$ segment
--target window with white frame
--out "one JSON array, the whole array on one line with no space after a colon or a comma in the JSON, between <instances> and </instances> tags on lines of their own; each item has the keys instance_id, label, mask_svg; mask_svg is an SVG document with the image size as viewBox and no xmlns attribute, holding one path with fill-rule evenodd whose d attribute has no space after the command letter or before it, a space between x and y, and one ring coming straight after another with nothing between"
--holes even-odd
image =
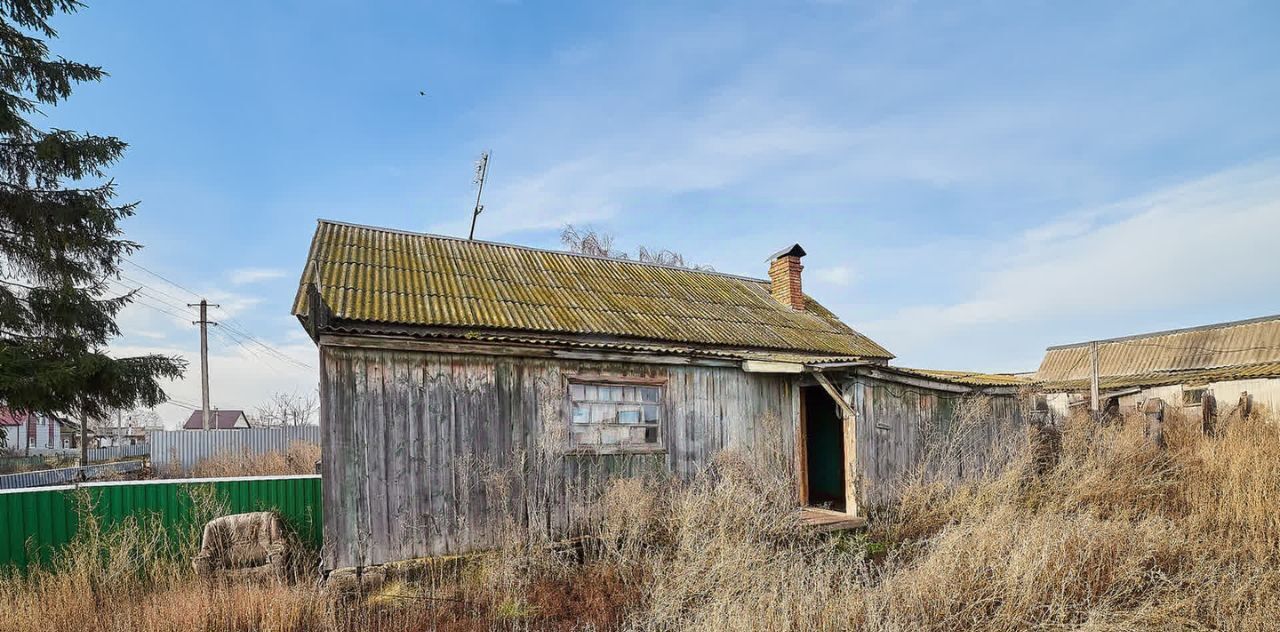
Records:
<instances>
[{"instance_id":1,"label":"window with white frame","mask_svg":"<svg viewBox=\"0 0 1280 632\"><path fill-rule=\"evenodd\" d=\"M621 383L593 380L574 380L569 383L571 444L573 448L612 450L660 450L662 446L661 427L661 404L663 389L660 384L646 383Z\"/></svg>"}]
</instances>

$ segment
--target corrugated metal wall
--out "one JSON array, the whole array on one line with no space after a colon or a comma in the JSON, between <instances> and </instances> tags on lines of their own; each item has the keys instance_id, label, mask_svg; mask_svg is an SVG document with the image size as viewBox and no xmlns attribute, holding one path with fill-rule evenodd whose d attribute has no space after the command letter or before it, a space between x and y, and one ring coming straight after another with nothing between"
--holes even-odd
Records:
<instances>
[{"instance_id":1,"label":"corrugated metal wall","mask_svg":"<svg viewBox=\"0 0 1280 632\"><path fill-rule=\"evenodd\" d=\"M151 459L154 466L160 469L185 473L202 459L229 454L261 454L269 452L284 452L293 443L299 441L320 444L320 427L313 425L295 427L275 428L257 428L209 431L193 430L154 432L149 435L151 446Z\"/></svg>"},{"instance_id":2,"label":"corrugated metal wall","mask_svg":"<svg viewBox=\"0 0 1280 632\"><path fill-rule=\"evenodd\" d=\"M33 564L48 564L55 553L75 536L79 523L77 496L79 491L85 492L90 505L105 527L118 524L127 516L158 516L167 529L187 529L191 527L191 493L196 488L211 489L232 513L276 510L307 546L321 547L321 482L319 476L286 476L216 479L192 479L176 481L145 481L110 483L92 483L43 489L0 491L0 567L15 566L21 570Z\"/></svg>"},{"instance_id":3,"label":"corrugated metal wall","mask_svg":"<svg viewBox=\"0 0 1280 632\"><path fill-rule=\"evenodd\" d=\"M88 466L83 468L77 467L42 470L14 474L0 475L0 490L16 489L66 484L82 479L89 480L106 476L141 470L144 465L142 461L126 461L122 462Z\"/></svg>"},{"instance_id":4,"label":"corrugated metal wall","mask_svg":"<svg viewBox=\"0 0 1280 632\"><path fill-rule=\"evenodd\" d=\"M100 448L93 448L88 451L89 455L89 462L95 463L126 458L142 457L150 454L151 446L145 443L140 444L116 446ZM78 457L80 452L75 451L74 455Z\"/></svg>"}]
</instances>

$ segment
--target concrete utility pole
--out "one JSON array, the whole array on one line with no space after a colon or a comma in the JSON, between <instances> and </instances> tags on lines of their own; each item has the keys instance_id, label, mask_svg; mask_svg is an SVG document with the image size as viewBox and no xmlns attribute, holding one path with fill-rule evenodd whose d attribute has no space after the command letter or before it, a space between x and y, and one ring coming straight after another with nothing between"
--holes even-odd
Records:
<instances>
[{"instance_id":1,"label":"concrete utility pole","mask_svg":"<svg viewBox=\"0 0 1280 632\"><path fill-rule=\"evenodd\" d=\"M1100 412L1099 375L1099 365L1098 344L1096 341L1089 344L1089 349L1091 365L1090 404L1090 409L1095 420L1098 418Z\"/></svg>"},{"instance_id":2,"label":"concrete utility pole","mask_svg":"<svg viewBox=\"0 0 1280 632\"><path fill-rule=\"evenodd\" d=\"M211 324L216 325L218 323L209 321L207 317L207 309L210 305L203 298L198 305L200 309L200 319L192 324L200 324L200 343L202 390L202 407L203 429L207 431L210 427L210 405L208 359L207 326ZM194 307L198 304L188 304L188 307ZM213 307L220 307L216 303Z\"/></svg>"}]
</instances>

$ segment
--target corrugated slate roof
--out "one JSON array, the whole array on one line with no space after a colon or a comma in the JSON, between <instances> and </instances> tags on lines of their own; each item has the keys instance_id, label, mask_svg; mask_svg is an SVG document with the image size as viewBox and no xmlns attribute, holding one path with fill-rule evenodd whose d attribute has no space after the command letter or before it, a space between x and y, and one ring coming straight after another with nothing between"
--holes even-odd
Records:
<instances>
[{"instance_id":1,"label":"corrugated slate roof","mask_svg":"<svg viewBox=\"0 0 1280 632\"><path fill-rule=\"evenodd\" d=\"M768 281L725 274L356 225L322 220L318 225L293 309L294 315L307 316L306 286L315 281L332 319L398 325L622 337L632 339L739 348L774 349L839 357L892 358L892 353L850 328L808 296L805 311L793 311L770 298Z\"/></svg>"},{"instance_id":2,"label":"corrugated slate roof","mask_svg":"<svg viewBox=\"0 0 1280 632\"><path fill-rule=\"evenodd\" d=\"M1100 390L1111 390L1135 387L1149 387L1179 384L1190 386L1197 386L1213 382L1280 377L1280 362L1270 362L1237 366L1175 371L1153 372L1131 375L1100 377L1099 382ZM1087 378L1061 381L1048 381L1036 384L1043 390L1053 392L1074 392L1090 389L1089 380Z\"/></svg>"},{"instance_id":3,"label":"corrugated slate roof","mask_svg":"<svg viewBox=\"0 0 1280 632\"><path fill-rule=\"evenodd\" d=\"M1099 341L1099 371L1101 376L1108 377L1154 375L1172 372L1256 365L1280 361L1280 314L1246 320L1111 339ZM1039 381L1054 383L1088 378L1090 370L1088 342L1048 348L1035 377Z\"/></svg>"},{"instance_id":4,"label":"corrugated slate roof","mask_svg":"<svg viewBox=\"0 0 1280 632\"><path fill-rule=\"evenodd\" d=\"M963 385L983 387L994 386L1020 386L1032 384L1031 379L1011 374L996 374L962 371L892 367L900 371L918 374L922 376Z\"/></svg>"}]
</instances>

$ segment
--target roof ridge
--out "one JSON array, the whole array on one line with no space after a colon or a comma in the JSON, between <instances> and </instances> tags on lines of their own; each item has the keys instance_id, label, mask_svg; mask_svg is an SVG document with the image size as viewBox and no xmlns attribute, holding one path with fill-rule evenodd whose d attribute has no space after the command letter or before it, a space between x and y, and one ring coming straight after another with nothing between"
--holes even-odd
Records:
<instances>
[{"instance_id":1,"label":"roof ridge","mask_svg":"<svg viewBox=\"0 0 1280 632\"><path fill-rule=\"evenodd\" d=\"M1180 328L1094 340L1050 346L1046 348L1047 351L1074 348L1086 346L1094 342L1099 343L1111 343L1185 333L1253 324L1275 320L1280 320L1280 313L1245 319Z\"/></svg>"},{"instance_id":2,"label":"roof ridge","mask_svg":"<svg viewBox=\"0 0 1280 632\"><path fill-rule=\"evenodd\" d=\"M579 253L501 242L463 238L453 236L391 228L320 218L317 223L349 227L417 237L424 237L473 244L485 245L589 259L651 267L700 274L724 277L764 284L769 284L770 280L711 270L702 270L671 265Z\"/></svg>"}]
</instances>

